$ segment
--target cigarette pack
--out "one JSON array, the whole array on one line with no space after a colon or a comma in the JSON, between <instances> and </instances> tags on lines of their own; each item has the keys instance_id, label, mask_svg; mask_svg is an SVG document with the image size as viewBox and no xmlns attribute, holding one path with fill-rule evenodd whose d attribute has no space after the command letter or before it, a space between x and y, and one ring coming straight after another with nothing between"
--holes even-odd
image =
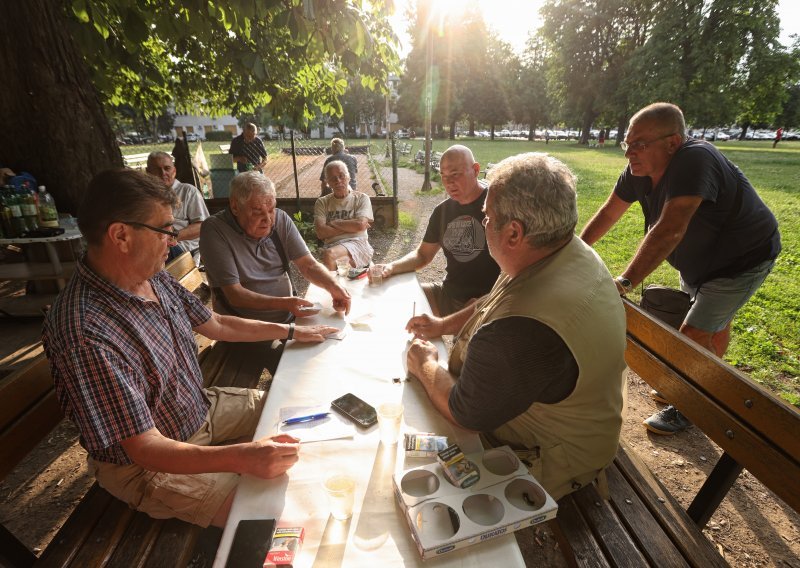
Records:
<instances>
[{"instance_id":1,"label":"cigarette pack","mask_svg":"<svg viewBox=\"0 0 800 568\"><path fill-rule=\"evenodd\" d=\"M458 445L454 444L438 453L436 458L448 479L455 487L466 488L477 483L480 479L480 473L478 468L470 461L466 458Z\"/></svg>"},{"instance_id":2,"label":"cigarette pack","mask_svg":"<svg viewBox=\"0 0 800 568\"><path fill-rule=\"evenodd\" d=\"M439 436L433 433L421 433L404 433L404 439L405 455L408 457L435 457L441 451L447 448L447 436Z\"/></svg>"},{"instance_id":3,"label":"cigarette pack","mask_svg":"<svg viewBox=\"0 0 800 568\"><path fill-rule=\"evenodd\" d=\"M296 556L299 552L303 542L304 536L304 529L301 527L277 527L274 534L271 547L267 554L262 568L292 568Z\"/></svg>"}]
</instances>

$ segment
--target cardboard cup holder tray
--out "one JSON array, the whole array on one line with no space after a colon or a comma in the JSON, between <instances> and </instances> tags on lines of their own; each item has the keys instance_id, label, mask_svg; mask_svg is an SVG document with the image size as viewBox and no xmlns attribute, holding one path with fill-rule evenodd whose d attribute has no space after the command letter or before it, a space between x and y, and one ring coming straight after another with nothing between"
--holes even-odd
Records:
<instances>
[{"instance_id":1,"label":"cardboard cup holder tray","mask_svg":"<svg viewBox=\"0 0 800 568\"><path fill-rule=\"evenodd\" d=\"M396 498L402 509L421 557L427 559L554 518L557 512L557 504L531 475L510 448L504 446L480 453L465 456L480 471L480 481L465 489L454 486L445 475L439 463L430 464L395 474L393 480Z\"/></svg>"}]
</instances>

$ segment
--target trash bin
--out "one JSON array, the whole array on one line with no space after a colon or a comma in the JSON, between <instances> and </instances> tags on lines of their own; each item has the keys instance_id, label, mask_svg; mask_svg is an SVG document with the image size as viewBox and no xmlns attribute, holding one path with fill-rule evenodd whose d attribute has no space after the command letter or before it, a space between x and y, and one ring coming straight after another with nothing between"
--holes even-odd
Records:
<instances>
[{"instance_id":1,"label":"trash bin","mask_svg":"<svg viewBox=\"0 0 800 568\"><path fill-rule=\"evenodd\" d=\"M216 198L223 198L229 196L229 185L235 174L230 155L226 154L209 154L210 162L210 175L212 183L214 196Z\"/></svg>"}]
</instances>

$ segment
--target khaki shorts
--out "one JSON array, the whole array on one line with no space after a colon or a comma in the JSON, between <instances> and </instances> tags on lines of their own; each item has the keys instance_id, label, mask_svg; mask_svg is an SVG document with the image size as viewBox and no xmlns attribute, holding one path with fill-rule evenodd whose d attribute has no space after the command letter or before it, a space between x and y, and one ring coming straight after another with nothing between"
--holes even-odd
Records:
<instances>
[{"instance_id":1,"label":"khaki shorts","mask_svg":"<svg viewBox=\"0 0 800 568\"><path fill-rule=\"evenodd\" d=\"M469 302L462 301L454 298L445 292L442 282L436 282L434 283L423 283L422 288L425 293L434 315L439 317L443 317L459 311L465 307Z\"/></svg>"},{"instance_id":2,"label":"khaki shorts","mask_svg":"<svg viewBox=\"0 0 800 568\"><path fill-rule=\"evenodd\" d=\"M120 465L97 461L88 458L88 467L100 485L110 493L133 508L155 518L176 518L204 527L209 526L214 516L238 483L239 475L233 473L178 474L152 472L135 465ZM253 389L213 387L204 391L211 404L203 425L186 442L200 446L215 445L242 437L251 438L255 432L266 397L266 392Z\"/></svg>"}]
</instances>

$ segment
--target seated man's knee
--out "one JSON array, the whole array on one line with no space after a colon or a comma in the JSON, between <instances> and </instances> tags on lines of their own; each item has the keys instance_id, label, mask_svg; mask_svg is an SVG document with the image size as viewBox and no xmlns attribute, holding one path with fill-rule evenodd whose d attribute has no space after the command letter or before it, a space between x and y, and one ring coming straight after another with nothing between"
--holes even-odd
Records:
<instances>
[{"instance_id":1,"label":"seated man's knee","mask_svg":"<svg viewBox=\"0 0 800 568\"><path fill-rule=\"evenodd\" d=\"M327 269L332 270L336 270L336 262L335 264L336 257L332 249L323 249L322 254L322 263Z\"/></svg>"}]
</instances>

